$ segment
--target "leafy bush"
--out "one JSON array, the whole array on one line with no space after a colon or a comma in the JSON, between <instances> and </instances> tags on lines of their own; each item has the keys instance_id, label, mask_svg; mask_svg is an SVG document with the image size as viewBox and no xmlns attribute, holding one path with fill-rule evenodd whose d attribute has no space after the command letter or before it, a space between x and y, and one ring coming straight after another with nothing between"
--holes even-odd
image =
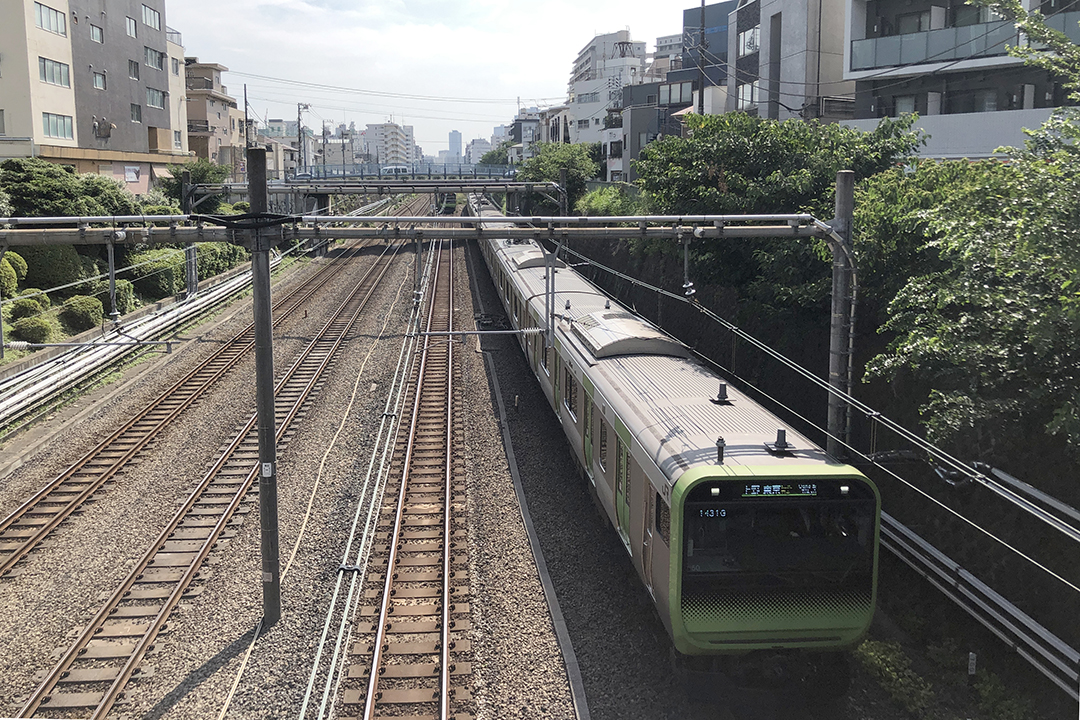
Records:
<instances>
[{"instance_id":1,"label":"leafy bush","mask_svg":"<svg viewBox=\"0 0 1080 720\"><path fill-rule=\"evenodd\" d=\"M58 331L56 321L48 316L27 317L16 321L12 324L12 336L17 339L33 343L45 343L50 342Z\"/></svg>"},{"instance_id":2,"label":"leafy bush","mask_svg":"<svg viewBox=\"0 0 1080 720\"><path fill-rule=\"evenodd\" d=\"M43 308L34 298L18 297L10 305L10 318L12 321L38 315L42 312Z\"/></svg>"},{"instance_id":3,"label":"leafy bush","mask_svg":"<svg viewBox=\"0 0 1080 720\"><path fill-rule=\"evenodd\" d=\"M4 297L10 297L14 295L17 289L18 281L16 272L6 258L0 262L0 290Z\"/></svg>"},{"instance_id":4,"label":"leafy bush","mask_svg":"<svg viewBox=\"0 0 1080 720\"><path fill-rule=\"evenodd\" d=\"M249 259L250 255L247 250L240 246L227 243L199 243L196 248L197 258L198 278L202 280L212 277L228 270L240 263Z\"/></svg>"},{"instance_id":5,"label":"leafy bush","mask_svg":"<svg viewBox=\"0 0 1080 720\"><path fill-rule=\"evenodd\" d=\"M174 249L164 248L156 248L130 254L128 260L131 265L140 265L132 271L134 288L144 297L156 300L176 294L183 288L185 281L184 254Z\"/></svg>"},{"instance_id":6,"label":"leafy bush","mask_svg":"<svg viewBox=\"0 0 1080 720\"><path fill-rule=\"evenodd\" d=\"M128 280L116 280L116 309L122 316L138 308L141 304L137 298L133 284ZM106 313L111 313L112 305L109 295L109 285L107 280L98 280L93 283L87 294L99 299Z\"/></svg>"},{"instance_id":7,"label":"leafy bush","mask_svg":"<svg viewBox=\"0 0 1080 720\"><path fill-rule=\"evenodd\" d=\"M865 640L854 652L854 656L869 673L876 678L886 692L909 713L919 716L932 704L935 698L932 685L910 668L910 661L899 644L893 641L881 641Z\"/></svg>"},{"instance_id":8,"label":"leafy bush","mask_svg":"<svg viewBox=\"0 0 1080 720\"><path fill-rule=\"evenodd\" d=\"M250 207L250 203L247 201L240 201L233 204L233 212L240 214L246 214L251 212Z\"/></svg>"},{"instance_id":9,"label":"leafy bush","mask_svg":"<svg viewBox=\"0 0 1080 720\"><path fill-rule=\"evenodd\" d=\"M78 176L78 185L81 196L86 204L89 215L112 215L119 216L139 214L139 203L133 194L119 181L111 177L93 174L83 174Z\"/></svg>"},{"instance_id":10,"label":"leafy bush","mask_svg":"<svg viewBox=\"0 0 1080 720\"><path fill-rule=\"evenodd\" d=\"M36 287L53 288L75 282L83 277L83 261L71 245L39 245L22 247L19 251L26 261L28 266L25 283Z\"/></svg>"},{"instance_id":11,"label":"leafy bush","mask_svg":"<svg viewBox=\"0 0 1080 720\"><path fill-rule=\"evenodd\" d=\"M143 215L152 216L173 215L177 215L181 214L179 209L171 205L154 205L144 204L141 209Z\"/></svg>"},{"instance_id":12,"label":"leafy bush","mask_svg":"<svg viewBox=\"0 0 1080 720\"><path fill-rule=\"evenodd\" d=\"M104 318L103 303L95 297L80 295L72 297L65 301L60 313L60 319L70 330L76 333L91 329L100 326Z\"/></svg>"},{"instance_id":13,"label":"leafy bush","mask_svg":"<svg viewBox=\"0 0 1080 720\"><path fill-rule=\"evenodd\" d=\"M4 260L8 262L14 270L18 280L21 281L25 280L28 268L26 261L22 256L10 250L4 254Z\"/></svg>"},{"instance_id":14,"label":"leafy bush","mask_svg":"<svg viewBox=\"0 0 1080 720\"><path fill-rule=\"evenodd\" d=\"M169 165L168 168L172 177L162 178L158 181L158 186L163 194L174 201L179 205L181 197L182 173L186 170L190 172L192 184L211 184L220 183L227 180L231 170L231 166L225 165L218 165L206 159L201 158L193 162L181 165ZM216 214L223 196L213 196L200 205L198 211L204 214Z\"/></svg>"},{"instance_id":15,"label":"leafy bush","mask_svg":"<svg viewBox=\"0 0 1080 720\"><path fill-rule=\"evenodd\" d=\"M77 175L73 169L36 158L16 158L0 163L0 183L10 198L11 214L18 217L128 215L137 214L138 204L133 194L121 183L112 178L93 174Z\"/></svg>"},{"instance_id":16,"label":"leafy bush","mask_svg":"<svg viewBox=\"0 0 1080 720\"><path fill-rule=\"evenodd\" d=\"M979 671L975 685L980 710L990 720L1030 720L1032 715L1026 703L1015 697L1010 696L1001 680L993 673Z\"/></svg>"},{"instance_id":17,"label":"leafy bush","mask_svg":"<svg viewBox=\"0 0 1080 720\"><path fill-rule=\"evenodd\" d=\"M624 188L617 186L608 186L589 192L580 199L573 209L578 215L597 216L617 216L641 214L645 214L645 203L643 199L633 196Z\"/></svg>"},{"instance_id":18,"label":"leafy bush","mask_svg":"<svg viewBox=\"0 0 1080 720\"><path fill-rule=\"evenodd\" d=\"M51 300L46 292L44 292L37 288L26 288L18 293L18 297L27 297L37 303L43 309L47 309L51 307Z\"/></svg>"}]
</instances>

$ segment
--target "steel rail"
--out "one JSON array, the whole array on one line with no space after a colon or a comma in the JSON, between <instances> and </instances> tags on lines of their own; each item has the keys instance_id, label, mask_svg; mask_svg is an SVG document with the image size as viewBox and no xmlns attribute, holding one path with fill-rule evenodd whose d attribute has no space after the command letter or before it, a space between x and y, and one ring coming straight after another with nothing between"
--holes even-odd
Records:
<instances>
[{"instance_id":1,"label":"steel rail","mask_svg":"<svg viewBox=\"0 0 1080 720\"><path fill-rule=\"evenodd\" d=\"M446 450L444 500L443 554L441 612L440 709L439 720L449 720L450 680L450 632L451 558L452 552L451 529L451 519L453 480L453 463L452 458L454 418L454 402L453 370L454 366L453 343L446 343L446 362L447 372L445 393L447 414L445 444ZM452 330L454 317L453 287L454 271L452 246L447 252L446 282L449 287L445 329Z\"/></svg>"},{"instance_id":2,"label":"steel rail","mask_svg":"<svg viewBox=\"0 0 1080 720\"><path fill-rule=\"evenodd\" d=\"M208 390L241 361L254 346L253 323L224 343L220 349L159 395L119 429L88 452L33 495L0 522L0 553L6 554L0 562L0 577L7 573L68 517L123 469L167 427L194 404ZM345 262L336 261L326 265L299 287L275 303L274 326L281 324L345 268ZM17 532L26 523L35 528L30 534L12 538L4 536L10 531ZM102 468L100 464L103 457L115 453L118 443L127 448ZM47 505L54 505L44 523L37 522ZM95 474L85 472L86 467L100 467ZM32 517L35 522L19 523ZM76 488L64 489L74 484Z\"/></svg>"},{"instance_id":3,"label":"steel rail","mask_svg":"<svg viewBox=\"0 0 1080 720\"><path fill-rule=\"evenodd\" d=\"M29 717L44 705L51 707L95 707L93 718L103 718L115 703L162 629L164 624L244 500L258 474L258 465L248 456L233 458L241 448L252 443L258 417L254 413L159 536L156 542L64 654L53 670L29 698L19 713ZM108 688L96 703L89 703L81 693L68 704L47 702L50 695L61 681L78 682L78 676L72 679L71 668L142 576L207 490L229 462L240 462L248 467L242 482L181 576L173 585L159 611L155 614ZM401 246L384 249L382 266L373 265L356 285L354 290L276 385L275 396L293 396L293 401L284 409L279 408L276 436L280 442L287 437L292 424L320 383L336 352L352 328Z\"/></svg>"},{"instance_id":4,"label":"steel rail","mask_svg":"<svg viewBox=\"0 0 1080 720\"><path fill-rule=\"evenodd\" d=\"M383 647L386 642L387 622L391 607L394 573L404 520L404 511L412 466L412 458L416 448L416 437L420 418L425 378L431 341L425 340L419 361L417 384L414 394L408 437L395 507L395 515L384 581L382 598L376 622L376 631L371 668L363 713L364 720L371 720L374 716L378 690L378 682L382 661ZM436 304L437 290L433 295L428 314L427 329L431 330Z\"/></svg>"}]
</instances>

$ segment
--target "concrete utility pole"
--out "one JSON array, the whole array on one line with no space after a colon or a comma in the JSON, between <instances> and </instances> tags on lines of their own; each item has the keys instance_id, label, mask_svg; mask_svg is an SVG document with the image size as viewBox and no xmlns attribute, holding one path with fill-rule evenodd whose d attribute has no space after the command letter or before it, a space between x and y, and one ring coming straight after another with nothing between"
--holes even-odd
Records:
<instances>
[{"instance_id":1,"label":"concrete utility pole","mask_svg":"<svg viewBox=\"0 0 1080 720\"><path fill-rule=\"evenodd\" d=\"M302 172L304 167L304 145L302 127L302 121L301 110L310 109L310 104L299 103L297 104L298 110L298 172Z\"/></svg>"},{"instance_id":2,"label":"concrete utility pole","mask_svg":"<svg viewBox=\"0 0 1080 720\"><path fill-rule=\"evenodd\" d=\"M850 373L852 336L851 295L853 246L852 241L852 225L854 205L854 172L849 170L838 172L836 182L835 217L831 224L834 231L843 240L843 245L837 248L833 242L833 274L829 362L829 386L846 393L850 393ZM844 400L830 393L827 420L827 449L830 455L839 458L846 454L844 445L849 439L849 407Z\"/></svg>"},{"instance_id":3,"label":"concrete utility pole","mask_svg":"<svg viewBox=\"0 0 1080 720\"><path fill-rule=\"evenodd\" d=\"M699 85L698 114L704 115L704 98L705 84L704 55L706 47L705 34L705 0L702 0L701 7L699 38Z\"/></svg>"},{"instance_id":4,"label":"concrete utility pole","mask_svg":"<svg viewBox=\"0 0 1080 720\"><path fill-rule=\"evenodd\" d=\"M276 474L276 431L271 303L270 243L261 230L253 230L252 235L252 259L256 353L256 379L257 419L259 454L259 487L264 627L268 627L280 620L281 610L279 562L278 513ZM249 197L251 214L267 213L268 201L265 148L248 147L246 151L249 179Z\"/></svg>"}]
</instances>

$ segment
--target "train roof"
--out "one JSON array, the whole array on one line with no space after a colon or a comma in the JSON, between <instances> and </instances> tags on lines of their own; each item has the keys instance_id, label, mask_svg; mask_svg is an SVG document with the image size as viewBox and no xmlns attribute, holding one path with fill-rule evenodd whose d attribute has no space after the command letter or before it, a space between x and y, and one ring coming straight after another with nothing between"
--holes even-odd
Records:
<instances>
[{"instance_id":1,"label":"train roof","mask_svg":"<svg viewBox=\"0 0 1080 720\"><path fill-rule=\"evenodd\" d=\"M765 467L770 470L786 464L838 464L822 450L762 406L734 388L727 388L727 401L716 403L721 377L694 358L686 346L612 300L572 269L556 270L556 312L562 316L558 326L565 354L568 346L574 348L600 397L599 404L608 404L672 483L684 472L697 466L716 464L718 438L725 438L725 466ZM536 317L544 317L545 264L519 260L543 255L535 242L495 240L493 245L509 268L517 268L517 281ZM780 453L766 446L776 442L779 428L785 430L788 447Z\"/></svg>"}]
</instances>

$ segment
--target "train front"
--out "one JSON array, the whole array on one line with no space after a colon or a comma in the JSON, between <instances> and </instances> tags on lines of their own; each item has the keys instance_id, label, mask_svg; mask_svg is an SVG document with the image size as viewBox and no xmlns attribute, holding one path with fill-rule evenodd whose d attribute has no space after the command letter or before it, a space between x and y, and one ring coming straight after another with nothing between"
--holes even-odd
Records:
<instances>
[{"instance_id":1,"label":"train front","mask_svg":"<svg viewBox=\"0 0 1080 720\"><path fill-rule=\"evenodd\" d=\"M674 485L671 494L670 622L676 650L686 655L743 654L754 651L818 650L827 651L850 649L869 628L875 606L880 500L876 487L858 471L846 465L812 464L787 466L703 466L686 472Z\"/></svg>"}]
</instances>

